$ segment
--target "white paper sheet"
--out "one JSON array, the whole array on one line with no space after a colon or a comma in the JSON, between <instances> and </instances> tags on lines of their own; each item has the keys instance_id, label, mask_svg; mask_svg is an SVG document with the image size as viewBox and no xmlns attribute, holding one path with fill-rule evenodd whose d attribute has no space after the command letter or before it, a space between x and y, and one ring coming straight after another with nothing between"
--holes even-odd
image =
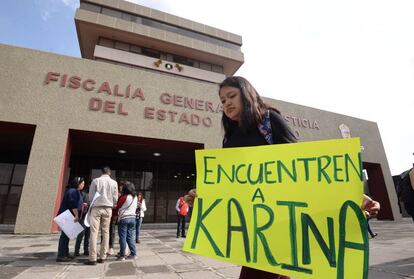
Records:
<instances>
[{"instance_id":1,"label":"white paper sheet","mask_svg":"<svg viewBox=\"0 0 414 279\"><path fill-rule=\"evenodd\" d=\"M75 239L79 233L83 231L83 227L81 226L79 222L74 222L75 217L72 214L68 208L67 210L60 214L54 218L54 221L60 228L68 237L71 240Z\"/></svg>"},{"instance_id":2,"label":"white paper sheet","mask_svg":"<svg viewBox=\"0 0 414 279\"><path fill-rule=\"evenodd\" d=\"M97 198L101 196L98 192L96 192L91 203L89 205L87 213L84 220L84 224L86 227L90 227L89 217L90 215L90 211L93 205Z\"/></svg>"}]
</instances>

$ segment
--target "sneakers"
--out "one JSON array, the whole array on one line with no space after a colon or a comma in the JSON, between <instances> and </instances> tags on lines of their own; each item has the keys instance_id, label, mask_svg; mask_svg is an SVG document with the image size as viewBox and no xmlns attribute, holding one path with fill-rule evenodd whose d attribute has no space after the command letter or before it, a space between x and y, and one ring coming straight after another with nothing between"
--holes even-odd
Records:
<instances>
[{"instance_id":1,"label":"sneakers","mask_svg":"<svg viewBox=\"0 0 414 279\"><path fill-rule=\"evenodd\" d=\"M96 261L92 261L88 260L83 263L86 265L95 265L98 263Z\"/></svg>"},{"instance_id":2,"label":"sneakers","mask_svg":"<svg viewBox=\"0 0 414 279\"><path fill-rule=\"evenodd\" d=\"M104 263L106 259L101 259L101 258L97 260L97 263Z\"/></svg>"},{"instance_id":3,"label":"sneakers","mask_svg":"<svg viewBox=\"0 0 414 279\"><path fill-rule=\"evenodd\" d=\"M137 259L137 256L135 255L130 254L130 255L126 257L126 259L130 259L135 260Z\"/></svg>"},{"instance_id":4,"label":"sneakers","mask_svg":"<svg viewBox=\"0 0 414 279\"><path fill-rule=\"evenodd\" d=\"M120 261L125 261L126 259L126 257L124 256L119 256L121 255L117 256L117 260Z\"/></svg>"},{"instance_id":5,"label":"sneakers","mask_svg":"<svg viewBox=\"0 0 414 279\"><path fill-rule=\"evenodd\" d=\"M113 254L114 256L114 249L112 248L110 248L107 254L112 256Z\"/></svg>"}]
</instances>

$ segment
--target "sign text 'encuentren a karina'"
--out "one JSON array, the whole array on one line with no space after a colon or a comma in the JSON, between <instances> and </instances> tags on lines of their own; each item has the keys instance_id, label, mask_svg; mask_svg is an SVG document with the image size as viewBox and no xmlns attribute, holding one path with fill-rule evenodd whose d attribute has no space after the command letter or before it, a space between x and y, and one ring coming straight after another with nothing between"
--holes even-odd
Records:
<instances>
[{"instance_id":1,"label":"sign text 'encuentren a karina'","mask_svg":"<svg viewBox=\"0 0 414 279\"><path fill-rule=\"evenodd\" d=\"M366 228L366 219L361 207L363 192L363 173L359 138L309 142L254 147L200 150L196 151L197 177L197 189L198 197L195 201L189 230L184 246L185 251L202 255L244 266L299 278L322 278L326 279L361 278L366 279L368 275L369 246Z\"/></svg>"}]
</instances>

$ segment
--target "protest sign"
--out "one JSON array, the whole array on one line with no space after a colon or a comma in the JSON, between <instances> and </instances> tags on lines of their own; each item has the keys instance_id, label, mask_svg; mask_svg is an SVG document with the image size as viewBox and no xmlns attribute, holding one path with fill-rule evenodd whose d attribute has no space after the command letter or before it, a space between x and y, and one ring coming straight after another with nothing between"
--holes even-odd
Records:
<instances>
[{"instance_id":1,"label":"protest sign","mask_svg":"<svg viewBox=\"0 0 414 279\"><path fill-rule=\"evenodd\" d=\"M365 216L360 207L363 196L363 174L359 138L345 139L239 148L196 150L197 178L197 189L198 197L195 201L190 226L184 246L184 251L190 252L241 265L298 278L368 278L368 266L369 250Z\"/></svg>"}]
</instances>

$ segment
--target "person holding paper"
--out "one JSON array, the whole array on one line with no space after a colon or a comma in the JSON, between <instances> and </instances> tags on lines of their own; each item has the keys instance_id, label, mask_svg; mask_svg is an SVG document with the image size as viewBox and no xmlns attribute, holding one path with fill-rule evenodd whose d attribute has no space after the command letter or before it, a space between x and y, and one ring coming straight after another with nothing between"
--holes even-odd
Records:
<instances>
[{"instance_id":1,"label":"person holding paper","mask_svg":"<svg viewBox=\"0 0 414 279\"><path fill-rule=\"evenodd\" d=\"M95 178L90 185L89 196L89 200L92 200L90 211L89 223L90 225L90 235L89 258L85 263L87 265L96 265L96 263L103 263L106 259L109 243L109 229L112 213L112 208L116 205L118 198L118 183L110 177L111 169L107 166L102 168L102 174L99 178ZM97 259L97 243L99 230L101 227L102 238L100 250L100 259ZM99 197L94 200L95 194L99 193Z\"/></svg>"},{"instance_id":2,"label":"person holding paper","mask_svg":"<svg viewBox=\"0 0 414 279\"><path fill-rule=\"evenodd\" d=\"M265 104L253 86L245 78L236 76L226 78L219 86L219 95L223 108L222 124L224 128L223 148L254 146L270 144L275 144L292 143L297 141L296 137L283 118L278 110ZM246 267L242 267L240 275L241 279L253 278L258 279L286 279L291 278L286 276L258 270ZM361 208L366 211L368 215L373 216L377 214L380 208L379 203L364 195Z\"/></svg>"},{"instance_id":3,"label":"person holding paper","mask_svg":"<svg viewBox=\"0 0 414 279\"><path fill-rule=\"evenodd\" d=\"M58 212L58 215L69 209L74 216L74 222L79 222L79 219L82 214L83 205L83 201L82 197L81 192L84 187L84 179L81 177L74 177L70 184L68 185L66 190ZM69 254L69 238L62 230L59 240L58 249L57 262L67 262L73 259Z\"/></svg>"},{"instance_id":4,"label":"person holding paper","mask_svg":"<svg viewBox=\"0 0 414 279\"><path fill-rule=\"evenodd\" d=\"M236 147L256 146L271 144L279 144L296 142L297 140L293 132L289 127L277 109L266 105L249 81L242 77L233 76L225 79L219 86L219 95L223 108L222 123L225 131L223 142L223 148ZM289 277L243 266L240 274L240 278L245 279L249 278L262 279L288 279Z\"/></svg>"}]
</instances>

